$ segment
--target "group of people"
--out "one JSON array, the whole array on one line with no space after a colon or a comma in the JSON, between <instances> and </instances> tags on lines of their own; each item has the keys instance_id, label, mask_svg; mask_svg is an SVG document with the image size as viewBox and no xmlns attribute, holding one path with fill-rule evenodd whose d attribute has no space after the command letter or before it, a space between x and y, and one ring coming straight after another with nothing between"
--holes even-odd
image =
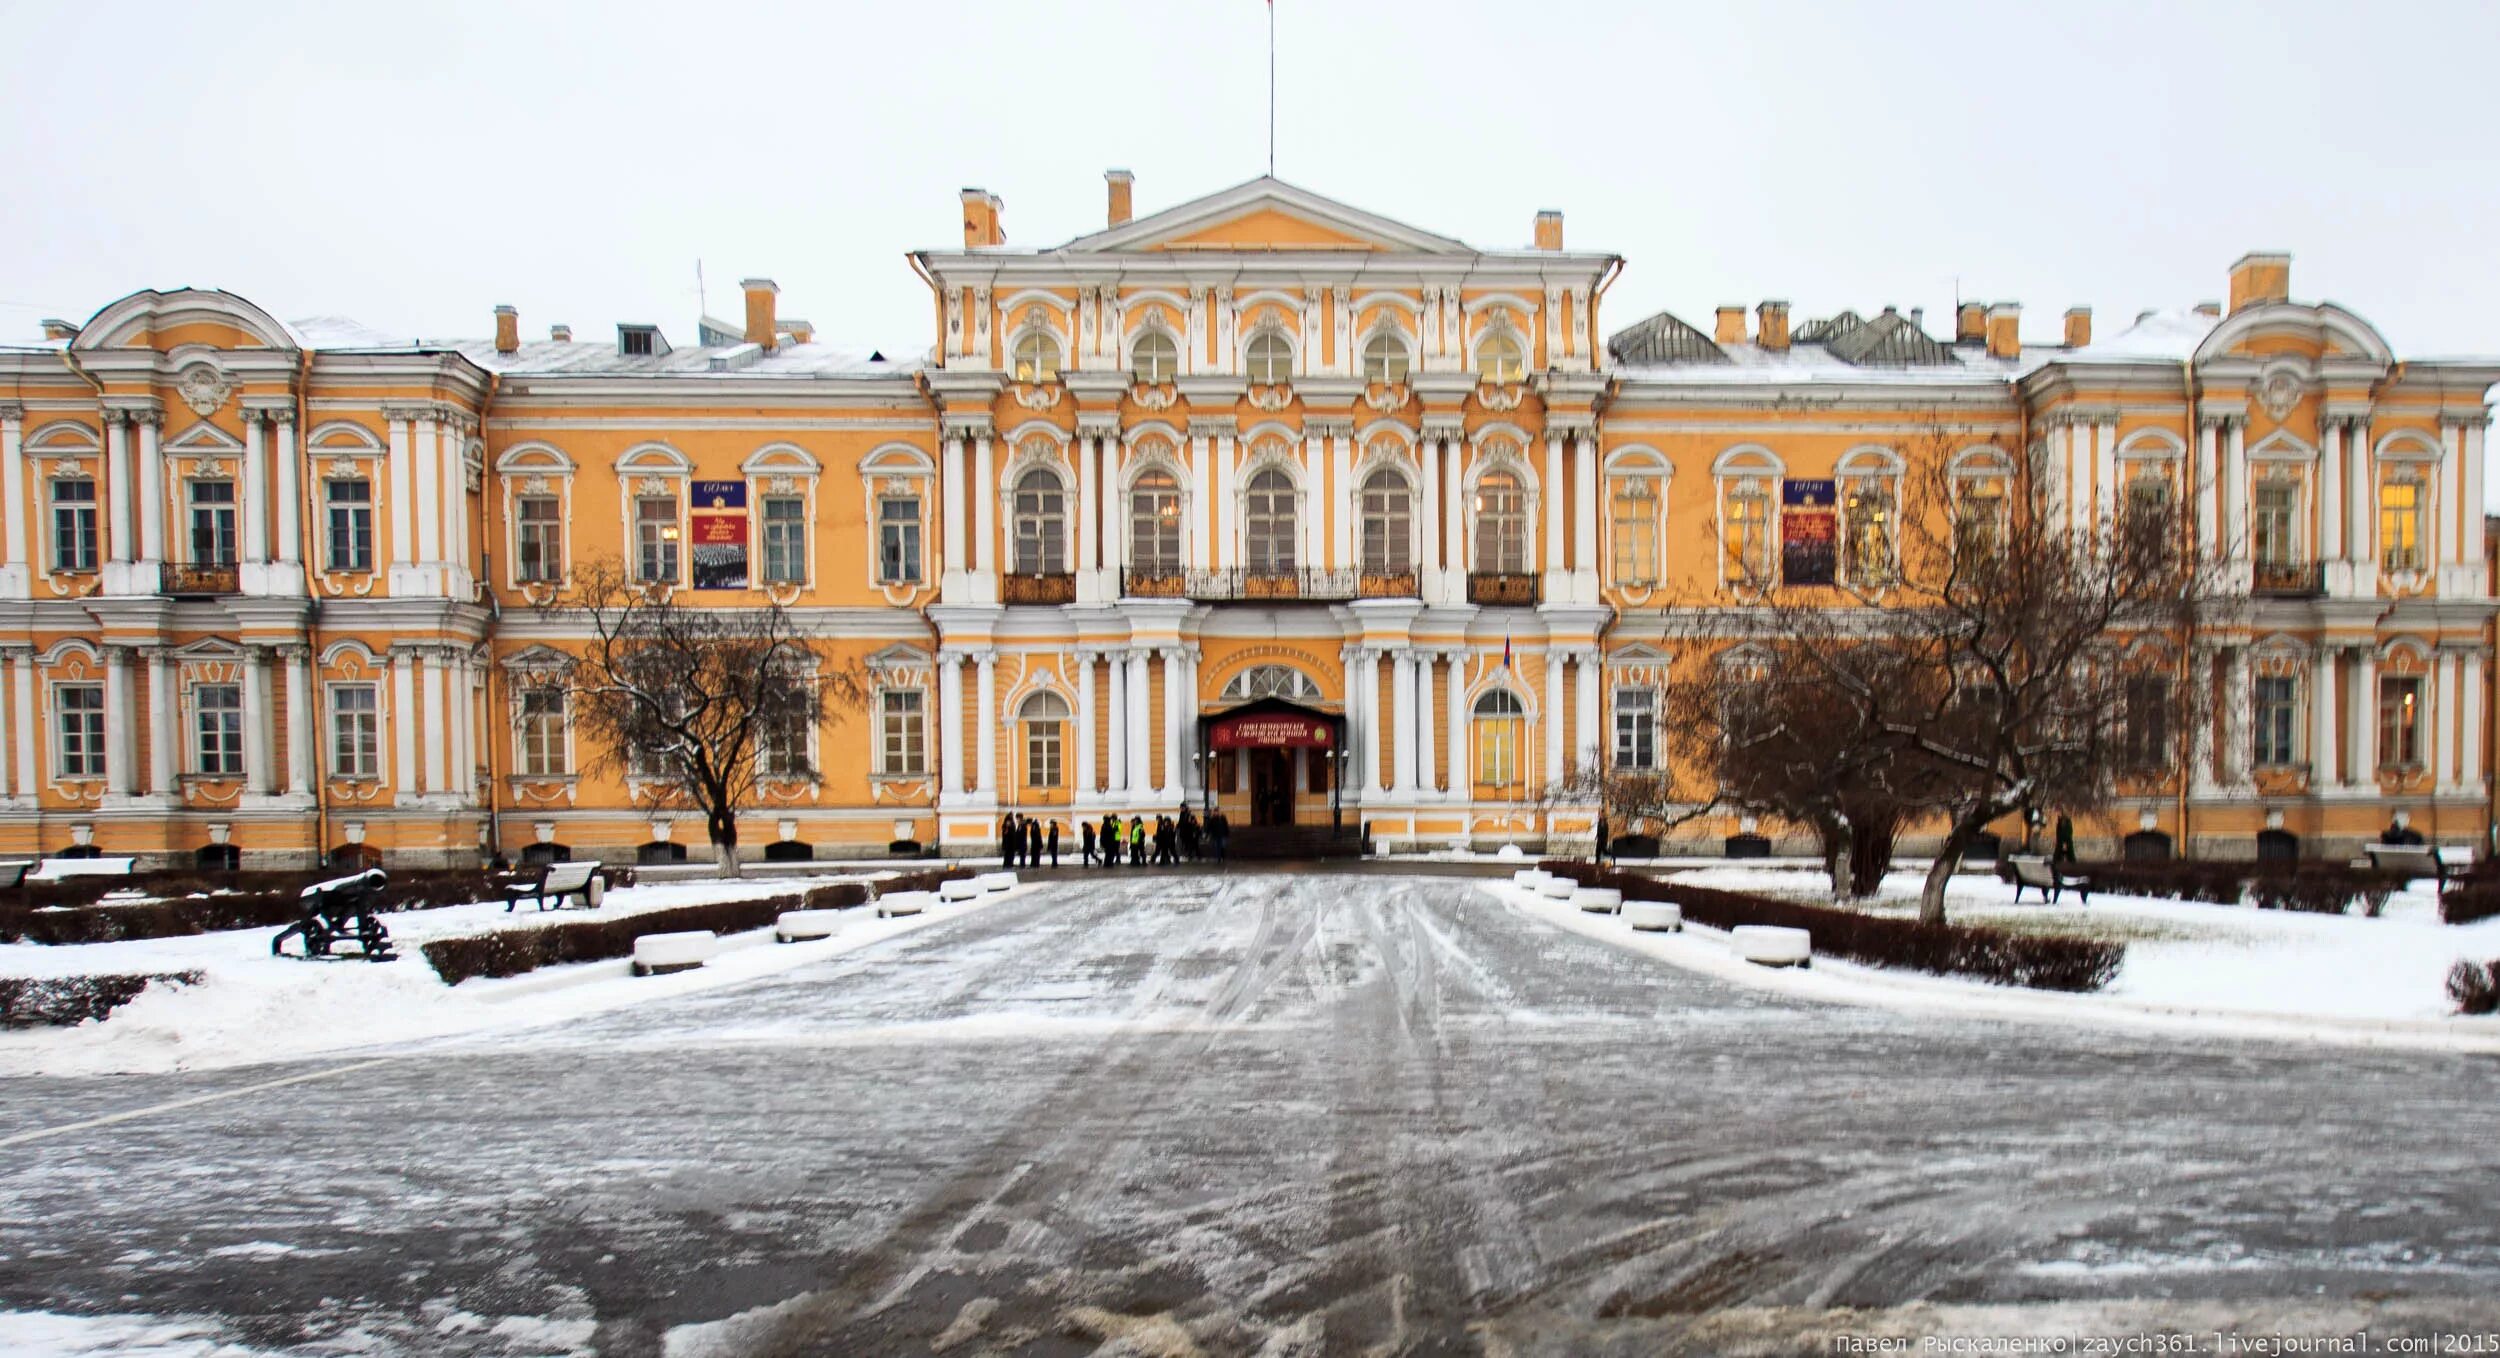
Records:
<instances>
[{"instance_id":1,"label":"group of people","mask_svg":"<svg viewBox=\"0 0 2500 1358\"><path fill-rule=\"evenodd\" d=\"M1176 866L1184 861L1225 861L1231 829L1228 818L1218 809L1202 821L1184 804L1175 816L1157 815L1150 824L1142 815L1132 815L1125 823L1115 814L1106 814L1099 823L1078 821L1082 861L1087 865ZM1002 819L999 842L1005 867L1058 867L1062 827L1056 822L1010 812Z\"/></svg>"}]
</instances>

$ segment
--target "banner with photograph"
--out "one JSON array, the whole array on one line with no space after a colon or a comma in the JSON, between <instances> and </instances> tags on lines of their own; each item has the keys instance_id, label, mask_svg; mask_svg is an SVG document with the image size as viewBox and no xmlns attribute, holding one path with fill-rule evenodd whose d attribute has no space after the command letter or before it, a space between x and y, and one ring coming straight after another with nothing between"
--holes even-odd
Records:
<instances>
[{"instance_id":1,"label":"banner with photograph","mask_svg":"<svg viewBox=\"0 0 2500 1358\"><path fill-rule=\"evenodd\" d=\"M1831 479L1788 479L1783 483L1781 527L1783 583L1787 585L1832 585L1835 581L1837 536L1836 482Z\"/></svg>"},{"instance_id":2,"label":"banner with photograph","mask_svg":"<svg viewBox=\"0 0 2500 1358\"><path fill-rule=\"evenodd\" d=\"M691 482L691 538L692 588L706 590L741 589L748 585L749 534L747 512L747 483L743 480L698 480Z\"/></svg>"}]
</instances>

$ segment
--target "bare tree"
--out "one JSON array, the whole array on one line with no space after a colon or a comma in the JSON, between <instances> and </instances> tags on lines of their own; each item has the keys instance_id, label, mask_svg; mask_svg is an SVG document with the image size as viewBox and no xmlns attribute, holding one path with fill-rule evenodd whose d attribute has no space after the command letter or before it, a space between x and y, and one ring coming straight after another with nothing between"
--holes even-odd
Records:
<instances>
[{"instance_id":1,"label":"bare tree","mask_svg":"<svg viewBox=\"0 0 2500 1358\"><path fill-rule=\"evenodd\" d=\"M702 813L718 865L725 875L739 876L737 816L768 782L809 784L820 780L807 737L834 711L862 707L867 687L859 671L836 667L782 605L769 601L724 608L689 607L675 590L636 581L613 559L584 564L569 595L540 608L553 621L585 625L589 639L563 663L516 681L521 687L558 690L577 728L596 749L595 762L627 777L648 809L688 808Z\"/></svg>"}]
</instances>

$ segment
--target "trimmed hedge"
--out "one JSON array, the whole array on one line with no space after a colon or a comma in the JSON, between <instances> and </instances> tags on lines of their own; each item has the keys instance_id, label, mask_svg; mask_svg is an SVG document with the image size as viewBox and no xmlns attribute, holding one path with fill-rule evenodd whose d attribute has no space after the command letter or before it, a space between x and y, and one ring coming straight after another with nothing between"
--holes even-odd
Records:
<instances>
[{"instance_id":1,"label":"trimmed hedge","mask_svg":"<svg viewBox=\"0 0 2500 1358\"><path fill-rule=\"evenodd\" d=\"M1627 900L1652 900L1678 904L1689 921L1724 930L1747 924L1808 929L1817 952L1871 964L1949 975L1969 976L1995 983L2049 990L2081 992L2098 990L2116 975L2125 953L2123 943L2025 935L1979 926L1923 923L1918 920L1876 916L1748 894L1690 886L1621 871L1599 871L1582 861L1553 861L1542 866L1584 884L1619 888Z\"/></svg>"},{"instance_id":2,"label":"trimmed hedge","mask_svg":"<svg viewBox=\"0 0 2500 1358\"><path fill-rule=\"evenodd\" d=\"M845 909L865 905L879 893L862 883L837 883L814 887L805 892L747 900L708 903L653 911L612 919L583 920L428 942L421 947L425 958L448 985L473 977L508 977L553 965L627 957L632 953L635 940L644 934L699 930L725 934L769 927L783 911L802 909ZM905 884L925 877L933 881L973 874L960 872L913 874L877 885L886 891L928 889Z\"/></svg>"},{"instance_id":3,"label":"trimmed hedge","mask_svg":"<svg viewBox=\"0 0 2500 1358\"><path fill-rule=\"evenodd\" d=\"M2250 889L2257 908L2342 915L2356 903L2364 903L2368 917L2380 917L2390 896L2404 885L2405 874L2333 863L2305 863L2286 873L2276 864L2254 877Z\"/></svg>"},{"instance_id":4,"label":"trimmed hedge","mask_svg":"<svg viewBox=\"0 0 2500 1358\"><path fill-rule=\"evenodd\" d=\"M2460 1014L2478 1016L2500 1012L2500 960L2481 963L2459 960L2446 978L2446 991L2451 1000L2456 1003Z\"/></svg>"},{"instance_id":5,"label":"trimmed hedge","mask_svg":"<svg viewBox=\"0 0 2500 1358\"><path fill-rule=\"evenodd\" d=\"M2443 922L2453 925L2469 924L2500 916L2500 880L2481 880L2450 888L2440 896L2440 909Z\"/></svg>"},{"instance_id":6,"label":"trimmed hedge","mask_svg":"<svg viewBox=\"0 0 2500 1358\"><path fill-rule=\"evenodd\" d=\"M297 920L301 888L346 873L151 874L118 879L74 879L57 885L102 880L105 889L133 887L164 898L120 904L90 903L50 908L14 904L0 908L0 942L75 944L186 936L226 930L280 926ZM376 905L384 913L501 899L482 870L420 870L391 873ZM611 886L629 883L630 873L610 876Z\"/></svg>"},{"instance_id":7,"label":"trimmed hedge","mask_svg":"<svg viewBox=\"0 0 2500 1358\"><path fill-rule=\"evenodd\" d=\"M133 1000L153 982L184 985L199 984L204 976L196 970L175 973L81 976L50 978L0 978L0 1027L71 1026L90 1020L102 1021L115 1009Z\"/></svg>"}]
</instances>

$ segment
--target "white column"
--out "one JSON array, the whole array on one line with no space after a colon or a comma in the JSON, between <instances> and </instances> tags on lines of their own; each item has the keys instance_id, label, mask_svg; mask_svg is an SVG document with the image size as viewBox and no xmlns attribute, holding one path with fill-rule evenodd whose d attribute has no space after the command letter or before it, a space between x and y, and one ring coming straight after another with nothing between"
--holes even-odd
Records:
<instances>
[{"instance_id":1,"label":"white column","mask_svg":"<svg viewBox=\"0 0 2500 1358\"><path fill-rule=\"evenodd\" d=\"M2216 773L2214 725L2219 713L2199 711L2191 725L2189 754L2191 787L2193 793L2200 796L2213 796L2221 786ZM2199 696L2215 691L2216 663L2219 657L2210 649L2199 647L2192 652L2190 664L2191 679Z\"/></svg>"},{"instance_id":2,"label":"white column","mask_svg":"<svg viewBox=\"0 0 2500 1358\"><path fill-rule=\"evenodd\" d=\"M1574 761L1584 769L1602 767L1600 714L1601 705L1599 652L1585 649L1576 655L1574 664L1577 687L1574 747L1571 752Z\"/></svg>"},{"instance_id":3,"label":"white column","mask_svg":"<svg viewBox=\"0 0 2500 1358\"><path fill-rule=\"evenodd\" d=\"M2094 527L2092 508L2095 504L2093 481L2094 464L2090 434L2078 415L2069 410L2063 432L2069 492L2066 500L2069 510L2071 527L2079 530Z\"/></svg>"},{"instance_id":4,"label":"white column","mask_svg":"<svg viewBox=\"0 0 2500 1358\"><path fill-rule=\"evenodd\" d=\"M277 560L294 565L305 560L301 525L302 505L301 469L297 453L295 416L292 410L271 411L277 473Z\"/></svg>"},{"instance_id":5,"label":"white column","mask_svg":"<svg viewBox=\"0 0 2500 1358\"><path fill-rule=\"evenodd\" d=\"M105 701L106 705L106 788L108 795L129 796L135 788L132 737L136 725L134 696L128 648L118 646L104 647L106 667ZM150 655L151 696L163 686L156 681L167 664L160 653ZM161 738L151 742L153 749L170 755L174 741ZM160 733L172 734L172 727L159 726Z\"/></svg>"},{"instance_id":6,"label":"white column","mask_svg":"<svg viewBox=\"0 0 2500 1358\"><path fill-rule=\"evenodd\" d=\"M995 696L995 651L985 649L976 656L975 703L976 731L976 775L981 795L994 801L998 797L1000 785L997 757L997 718Z\"/></svg>"},{"instance_id":7,"label":"white column","mask_svg":"<svg viewBox=\"0 0 2500 1358\"><path fill-rule=\"evenodd\" d=\"M159 411L134 412L133 422L136 426L138 474L141 560L162 561L166 556L166 508L159 438L162 416Z\"/></svg>"},{"instance_id":8,"label":"white column","mask_svg":"<svg viewBox=\"0 0 2500 1358\"><path fill-rule=\"evenodd\" d=\"M1210 564L1217 569L1240 564L1241 557L1238 549L1238 519L1239 507L1236 491L1238 472L1236 465L1237 439L1232 433L1218 434L1214 442L1214 481L1213 504L1216 526L1210 549Z\"/></svg>"},{"instance_id":9,"label":"white column","mask_svg":"<svg viewBox=\"0 0 2500 1358\"><path fill-rule=\"evenodd\" d=\"M1178 647L1164 647L1161 652L1164 683L1164 705L1163 720L1165 744L1162 778L1158 790L1167 801L1180 793L1184 787L1183 772L1185 751L1184 716L1186 705L1186 682L1183 657Z\"/></svg>"},{"instance_id":10,"label":"white column","mask_svg":"<svg viewBox=\"0 0 2500 1358\"><path fill-rule=\"evenodd\" d=\"M1185 530L1185 559L1192 569L1205 569L1211 565L1210 544L1215 532L1212 485L1209 463L1209 436L1197 428L1192 428L1189 440L1188 490L1186 502L1190 509Z\"/></svg>"},{"instance_id":11,"label":"white column","mask_svg":"<svg viewBox=\"0 0 2500 1358\"><path fill-rule=\"evenodd\" d=\"M1305 492L1302 497L1298 522L1300 533L1299 553L1300 565L1306 569L1320 569L1331 564L1327 555L1325 529L1330 506L1334 504L1338 517L1347 516L1355 502L1342 482L1332 482L1327 479L1322 435L1306 429L1301 446L1301 461Z\"/></svg>"},{"instance_id":12,"label":"white column","mask_svg":"<svg viewBox=\"0 0 2500 1358\"><path fill-rule=\"evenodd\" d=\"M138 498L128 439L128 427L124 412L107 411L105 415L107 480L106 484L108 547L109 559L116 562L134 561L137 543L133 517Z\"/></svg>"},{"instance_id":13,"label":"white column","mask_svg":"<svg viewBox=\"0 0 2500 1358\"><path fill-rule=\"evenodd\" d=\"M2453 790L2458 706L2455 656L2445 652L2434 652L2436 703L2428 723L2431 733L2430 766L2435 790Z\"/></svg>"},{"instance_id":14,"label":"white column","mask_svg":"<svg viewBox=\"0 0 2500 1358\"><path fill-rule=\"evenodd\" d=\"M1564 677L1562 652L1549 643L1544 652L1544 762L1545 780L1549 785L1560 782L1564 773L1565 735L1563 716Z\"/></svg>"},{"instance_id":15,"label":"white column","mask_svg":"<svg viewBox=\"0 0 2500 1358\"><path fill-rule=\"evenodd\" d=\"M1353 671L1355 690L1349 696L1349 706L1359 706L1360 720L1357 730L1359 786L1365 798L1369 799L1381 788L1380 727L1378 716L1378 700L1379 652L1370 646L1358 648Z\"/></svg>"},{"instance_id":16,"label":"white column","mask_svg":"<svg viewBox=\"0 0 2500 1358\"><path fill-rule=\"evenodd\" d=\"M995 602L998 597L997 578L1002 570L996 519L1000 493L994 465L993 438L985 430L976 436L974 446L974 478L969 490L973 512L973 541L971 547L976 571L987 579L977 590L977 599L982 602Z\"/></svg>"},{"instance_id":17,"label":"white column","mask_svg":"<svg viewBox=\"0 0 2500 1358\"><path fill-rule=\"evenodd\" d=\"M2249 527L2244 417L2226 420L2222 433L2224 457L2224 483L2221 489L2221 505L2227 554L2231 564L2224 578L2225 589L2244 592L2249 586L2247 563L2249 559L2248 537Z\"/></svg>"},{"instance_id":18,"label":"white column","mask_svg":"<svg viewBox=\"0 0 2500 1358\"><path fill-rule=\"evenodd\" d=\"M2464 527L2464 536L2459 546L2458 561L2472 562L2480 559L2482 551L2482 524L2485 512L2486 447L2489 418L2478 416L2465 424L2462 430L2463 463L2461 468L2462 494L2459 517Z\"/></svg>"},{"instance_id":19,"label":"white column","mask_svg":"<svg viewBox=\"0 0 2500 1358\"><path fill-rule=\"evenodd\" d=\"M1103 782L1108 793L1124 793L1128 788L1128 654L1123 650L1115 650L1104 657L1111 662L1104 668L1110 677L1110 748L1104 752L1110 759L1110 771Z\"/></svg>"},{"instance_id":20,"label":"white column","mask_svg":"<svg viewBox=\"0 0 2500 1358\"><path fill-rule=\"evenodd\" d=\"M403 409L385 408L388 419L388 448L391 550L389 560L394 567L411 563L415 537L413 512L415 495L411 461L411 438L409 413Z\"/></svg>"},{"instance_id":21,"label":"white column","mask_svg":"<svg viewBox=\"0 0 2500 1358\"><path fill-rule=\"evenodd\" d=\"M1182 687L1180 724L1184 762L1184 786L1193 793L1199 790L1203 776L1198 728L1199 702L1198 693L1200 654L1196 646L1185 647L1182 654Z\"/></svg>"},{"instance_id":22,"label":"white column","mask_svg":"<svg viewBox=\"0 0 2500 1358\"><path fill-rule=\"evenodd\" d=\"M1468 757L1466 734L1467 713L1465 707L1465 652L1452 652L1447 655L1446 692L1443 710L1450 796L1461 798L1470 797L1472 789L1472 767Z\"/></svg>"},{"instance_id":23,"label":"white column","mask_svg":"<svg viewBox=\"0 0 2500 1358\"><path fill-rule=\"evenodd\" d=\"M1438 653L1423 650L1415 654L1416 673L1414 691L1415 717L1405 730L1411 731L1416 753L1416 774L1419 791L1428 797L1439 790L1434 747L1435 713L1434 677L1433 668Z\"/></svg>"},{"instance_id":24,"label":"white column","mask_svg":"<svg viewBox=\"0 0 2500 1358\"><path fill-rule=\"evenodd\" d=\"M2224 781L2227 787L2238 788L2247 785L2252 764L2250 708L2252 700L2248 647L2234 646L2227 651L2224 705L2226 742L2222 764Z\"/></svg>"},{"instance_id":25,"label":"white column","mask_svg":"<svg viewBox=\"0 0 2500 1358\"><path fill-rule=\"evenodd\" d=\"M246 646L238 687L240 691L244 765L244 789L247 794L263 795L270 791L274 735L267 687L268 671L265 648Z\"/></svg>"},{"instance_id":26,"label":"white column","mask_svg":"<svg viewBox=\"0 0 2500 1358\"><path fill-rule=\"evenodd\" d=\"M462 417L456 410L446 410L438 425L439 453L439 512L440 542L438 560L454 565L460 560L459 531L465 497L461 450L463 444Z\"/></svg>"},{"instance_id":27,"label":"white column","mask_svg":"<svg viewBox=\"0 0 2500 1358\"><path fill-rule=\"evenodd\" d=\"M2461 423L2446 419L2440 426L2441 457L2439 471L2437 512L2432 518L2432 531L2437 539L2431 559L2437 565L2460 563L2466 559L2464 535L2460 528L2468 518L2461 494L2463 454ZM2474 505L2472 519L2479 524L2480 507Z\"/></svg>"},{"instance_id":28,"label":"white column","mask_svg":"<svg viewBox=\"0 0 2500 1358\"><path fill-rule=\"evenodd\" d=\"M2373 487L2373 458L2368 446L2368 428L2366 422L2354 421L2351 426L2347 463L2350 485L2347 506L2349 517L2346 543L2347 557L2357 563L2369 563L2367 569L2355 572L2371 587L2360 592L2374 591L2376 561L2373 513L2376 498Z\"/></svg>"},{"instance_id":29,"label":"white column","mask_svg":"<svg viewBox=\"0 0 2500 1358\"><path fill-rule=\"evenodd\" d=\"M439 450L436 413L433 407L424 407L414 422L410 458L413 476L414 558L419 563L432 563L441 560L440 543ZM429 777L428 791L439 786Z\"/></svg>"},{"instance_id":30,"label":"white column","mask_svg":"<svg viewBox=\"0 0 2500 1358\"><path fill-rule=\"evenodd\" d=\"M1597 473L1597 445L1592 432L1583 432L1576 439L1576 503L1573 560L1575 600L1590 605L1597 601L1599 530L1599 479Z\"/></svg>"},{"instance_id":31,"label":"white column","mask_svg":"<svg viewBox=\"0 0 2500 1358\"><path fill-rule=\"evenodd\" d=\"M445 733L447 692L444 657L438 650L424 656L422 680L423 715L422 790L428 794L443 791L447 785Z\"/></svg>"},{"instance_id":32,"label":"white column","mask_svg":"<svg viewBox=\"0 0 2500 1358\"><path fill-rule=\"evenodd\" d=\"M241 525L241 562L256 566L269 559L267 523L270 512L263 422L258 412L247 410L243 413L245 440L241 483L241 503L238 508Z\"/></svg>"},{"instance_id":33,"label":"white column","mask_svg":"<svg viewBox=\"0 0 2500 1358\"><path fill-rule=\"evenodd\" d=\"M1438 435L1426 434L1418 446L1418 461L1420 469L1420 493L1415 504L1412 520L1415 531L1415 550L1418 560L1418 583L1420 596L1427 600L1439 600L1440 501L1442 493L1440 470L1440 441Z\"/></svg>"},{"instance_id":34,"label":"white column","mask_svg":"<svg viewBox=\"0 0 2500 1358\"><path fill-rule=\"evenodd\" d=\"M2344 770L2344 785L2354 789L2375 789L2377 773L2377 683L2375 648L2366 645L2356 649L2352 676L2354 681L2349 705L2350 721L2349 761Z\"/></svg>"},{"instance_id":35,"label":"white column","mask_svg":"<svg viewBox=\"0 0 2500 1358\"><path fill-rule=\"evenodd\" d=\"M968 439L950 430L942 440L938 474L943 558L942 581L959 575L966 569L967 534L964 521L966 476L963 469L968 453ZM961 601L950 591L949 602Z\"/></svg>"},{"instance_id":36,"label":"white column","mask_svg":"<svg viewBox=\"0 0 2500 1358\"><path fill-rule=\"evenodd\" d=\"M2461 737L2459 782L2461 792L2480 792L2483 780L2484 704L2484 666L2480 646L2460 653L2460 719Z\"/></svg>"},{"instance_id":37,"label":"white column","mask_svg":"<svg viewBox=\"0 0 2500 1358\"><path fill-rule=\"evenodd\" d=\"M416 670L420 660L413 649L397 649L391 655L393 690L390 723L393 730L395 762L392 775L396 800L407 801L419 791L417 740L419 721L417 702Z\"/></svg>"},{"instance_id":38,"label":"white column","mask_svg":"<svg viewBox=\"0 0 2500 1358\"><path fill-rule=\"evenodd\" d=\"M469 803L475 792L475 765L470 736L473 693L470 660L464 651L454 651L449 664L447 703L449 762L449 782L447 788L460 803Z\"/></svg>"},{"instance_id":39,"label":"white column","mask_svg":"<svg viewBox=\"0 0 2500 1358\"><path fill-rule=\"evenodd\" d=\"M1097 790L1095 750L1096 736L1095 679L1095 652L1080 650L1073 653L1077 671L1076 680L1077 701L1075 778L1074 791L1077 796L1088 796Z\"/></svg>"},{"instance_id":40,"label":"white column","mask_svg":"<svg viewBox=\"0 0 2500 1358\"><path fill-rule=\"evenodd\" d=\"M1390 728L1394 733L1392 754L1394 791L1401 797L1411 798L1416 791L1418 768L1415 752L1415 704L1417 683L1413 650L1402 648L1391 653L1392 675L1392 708Z\"/></svg>"},{"instance_id":41,"label":"white column","mask_svg":"<svg viewBox=\"0 0 2500 1358\"><path fill-rule=\"evenodd\" d=\"M2096 505L2100 522L2114 523L2116 519L2118 470L2115 453L2116 427L2115 423L2097 422L2090 427Z\"/></svg>"},{"instance_id":42,"label":"white column","mask_svg":"<svg viewBox=\"0 0 2500 1358\"><path fill-rule=\"evenodd\" d=\"M2346 477L2344 466L2346 442L2346 424L2340 419L2328 418L2323 421L2324 450L2316 479L2320 498L2318 509L2319 536L2316 557L2321 562L2342 560L2344 556L2344 526L2343 493Z\"/></svg>"},{"instance_id":43,"label":"white column","mask_svg":"<svg viewBox=\"0 0 2500 1358\"><path fill-rule=\"evenodd\" d=\"M1357 564L1356 526L1353 505L1342 490L1351 483L1351 457L1349 433L1344 425L1332 425L1330 435L1331 486L1340 487L1340 492L1333 500L1333 565L1352 566Z\"/></svg>"},{"instance_id":44,"label":"white column","mask_svg":"<svg viewBox=\"0 0 2500 1358\"><path fill-rule=\"evenodd\" d=\"M14 685L14 704L13 721L17 795L32 798L39 788L36 756L37 734L37 709L35 673L36 657L32 647L18 647L11 650Z\"/></svg>"},{"instance_id":45,"label":"white column","mask_svg":"<svg viewBox=\"0 0 2500 1358\"><path fill-rule=\"evenodd\" d=\"M2200 525L2200 539L2211 559L2218 561L2222 558L2227 540L2221 513L2219 496L2222 477L2218 454L2217 420L2199 419L2199 443L2194 473Z\"/></svg>"},{"instance_id":46,"label":"white column","mask_svg":"<svg viewBox=\"0 0 2500 1358\"><path fill-rule=\"evenodd\" d=\"M1560 586L1566 567L1565 559L1563 437L1559 432L1548 432L1545 471L1540 491L1544 502L1544 573L1546 584L1545 598L1550 602L1562 597Z\"/></svg>"},{"instance_id":47,"label":"white column","mask_svg":"<svg viewBox=\"0 0 2500 1358\"><path fill-rule=\"evenodd\" d=\"M32 502L28 499L25 468L21 456L23 405L15 402L0 402L0 512L0 528L5 530L5 564L12 574L10 593L24 594L30 584L26 513Z\"/></svg>"},{"instance_id":48,"label":"white column","mask_svg":"<svg viewBox=\"0 0 2500 1358\"><path fill-rule=\"evenodd\" d=\"M2325 790L2334 779L2336 770L2335 699L2336 651L2322 643L2313 653L2309 682L2309 697L2311 712L2311 731L2309 743L2309 792L2314 796Z\"/></svg>"},{"instance_id":49,"label":"white column","mask_svg":"<svg viewBox=\"0 0 2500 1358\"><path fill-rule=\"evenodd\" d=\"M1447 562L1445 581L1448 601L1463 602L1466 597L1464 585L1472 564L1466 559L1467 538L1463 530L1463 514L1470 511L1466 503L1465 481L1461 473L1465 453L1462 439L1451 437L1444 440L1442 447L1448 463L1443 480L1443 533L1444 555Z\"/></svg>"},{"instance_id":50,"label":"white column","mask_svg":"<svg viewBox=\"0 0 2500 1358\"><path fill-rule=\"evenodd\" d=\"M1077 521L1076 561L1075 570L1080 580L1099 580L1097 550L1096 518L1101 509L1102 499L1095 486L1096 448L1098 436L1081 432L1077 437L1078 474L1074 508Z\"/></svg>"},{"instance_id":51,"label":"white column","mask_svg":"<svg viewBox=\"0 0 2500 1358\"><path fill-rule=\"evenodd\" d=\"M1101 475L1104 510L1101 528L1101 547L1106 577L1105 596L1115 598L1125 594L1123 575L1126 567L1128 499L1122 488L1120 445L1116 440L1107 439L1103 442Z\"/></svg>"},{"instance_id":52,"label":"white column","mask_svg":"<svg viewBox=\"0 0 2500 1358\"><path fill-rule=\"evenodd\" d=\"M940 763L941 797L947 799L959 798L965 789L965 764L962 735L963 729L962 656L957 652L941 651L938 657L938 720L937 741Z\"/></svg>"},{"instance_id":53,"label":"white column","mask_svg":"<svg viewBox=\"0 0 2500 1358\"><path fill-rule=\"evenodd\" d=\"M319 735L311 697L312 688L311 652L309 646L291 646L285 652L288 663L287 719L288 727L288 793L298 797L311 795L313 751Z\"/></svg>"},{"instance_id":54,"label":"white column","mask_svg":"<svg viewBox=\"0 0 2500 1358\"><path fill-rule=\"evenodd\" d=\"M1127 656L1127 723L1130 735L1127 752L1129 757L1127 791L1134 798L1144 796L1152 790L1151 762L1152 752L1152 695L1149 669L1151 649L1137 646Z\"/></svg>"}]
</instances>

